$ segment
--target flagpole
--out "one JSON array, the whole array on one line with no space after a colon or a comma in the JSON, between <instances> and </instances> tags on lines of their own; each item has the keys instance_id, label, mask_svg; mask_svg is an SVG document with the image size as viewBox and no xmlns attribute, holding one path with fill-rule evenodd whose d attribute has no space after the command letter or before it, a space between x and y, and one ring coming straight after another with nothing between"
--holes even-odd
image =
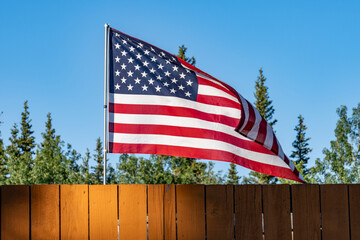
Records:
<instances>
[{"instance_id":1,"label":"flagpole","mask_svg":"<svg viewBox=\"0 0 360 240\"><path fill-rule=\"evenodd\" d=\"M105 186L106 184L106 168L108 143L107 140L107 96L108 88L107 90L108 72L108 45L109 39L108 41L109 31L109 24L105 24L105 45L104 64L104 144L103 153L104 158L103 160L104 164L103 183Z\"/></svg>"}]
</instances>

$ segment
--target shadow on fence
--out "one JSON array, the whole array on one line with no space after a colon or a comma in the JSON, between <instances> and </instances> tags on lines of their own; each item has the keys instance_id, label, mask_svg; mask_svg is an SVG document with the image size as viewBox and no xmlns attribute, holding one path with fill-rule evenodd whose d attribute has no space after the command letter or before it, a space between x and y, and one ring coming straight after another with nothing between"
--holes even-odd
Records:
<instances>
[{"instance_id":1,"label":"shadow on fence","mask_svg":"<svg viewBox=\"0 0 360 240\"><path fill-rule=\"evenodd\" d=\"M177 239L181 240L200 239L221 239L262 240L265 236L265 240L299 240L304 239L341 240L360 239L360 185L206 185L49 185L38 185L22 186L1 186L1 240L16 239L148 239Z\"/></svg>"}]
</instances>

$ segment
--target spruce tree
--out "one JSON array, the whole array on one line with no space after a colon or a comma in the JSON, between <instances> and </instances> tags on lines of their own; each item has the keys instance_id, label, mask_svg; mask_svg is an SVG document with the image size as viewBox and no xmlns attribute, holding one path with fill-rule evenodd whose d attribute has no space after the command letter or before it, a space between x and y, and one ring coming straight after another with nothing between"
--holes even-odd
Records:
<instances>
[{"instance_id":1,"label":"spruce tree","mask_svg":"<svg viewBox=\"0 0 360 240\"><path fill-rule=\"evenodd\" d=\"M21 114L20 132L16 125L16 123L11 131L10 144L7 148L6 152L8 159L8 169L9 173L8 184L30 184L33 182L32 175L33 161L33 157L35 145L35 138L31 129L32 128L28 104L25 100L24 106L24 110Z\"/></svg>"},{"instance_id":2,"label":"spruce tree","mask_svg":"<svg viewBox=\"0 0 360 240\"><path fill-rule=\"evenodd\" d=\"M272 128L276 124L277 120L272 118L275 111L269 96L268 88L265 84L266 80L267 80L263 74L262 67L259 70L259 75L255 83L255 91L254 95L256 100L254 104L260 114L267 122ZM273 176L268 175L253 171L249 172L249 177L244 177L243 182L246 183L272 184L277 182L277 178Z\"/></svg>"},{"instance_id":3,"label":"spruce tree","mask_svg":"<svg viewBox=\"0 0 360 240\"><path fill-rule=\"evenodd\" d=\"M82 159L82 163L80 166L80 173L81 177L80 178L80 182L78 183L85 184L91 184L92 182L92 176L89 170L89 162L90 158L91 158L89 149L87 149L85 153L85 155Z\"/></svg>"},{"instance_id":4,"label":"spruce tree","mask_svg":"<svg viewBox=\"0 0 360 240\"><path fill-rule=\"evenodd\" d=\"M1 130L0 133L0 185L2 185L6 184L7 180L7 159L5 153L5 151L2 138L1 137ZM2 123L0 120L0 127ZM3 113L0 113L0 117L1 115Z\"/></svg>"},{"instance_id":5,"label":"spruce tree","mask_svg":"<svg viewBox=\"0 0 360 240\"><path fill-rule=\"evenodd\" d=\"M93 156L94 161L95 159L96 165L92 167L93 171L93 184L102 184L103 182L103 173L104 169L103 162L103 150L102 143L100 138L97 138L95 152Z\"/></svg>"},{"instance_id":6,"label":"spruce tree","mask_svg":"<svg viewBox=\"0 0 360 240\"><path fill-rule=\"evenodd\" d=\"M66 158L65 159L65 177L66 175L64 182L66 184L75 184L80 182L81 178L80 173L80 169L78 163L78 162L81 158L81 154L79 154L76 150L72 148L71 144L67 144L67 150L65 154Z\"/></svg>"},{"instance_id":7,"label":"spruce tree","mask_svg":"<svg viewBox=\"0 0 360 240\"><path fill-rule=\"evenodd\" d=\"M195 66L196 62L196 59L194 57L190 57L192 58L186 56L186 54L187 48L183 45L181 46L179 46L179 50L177 56L178 57L183 60L189 63L194 66Z\"/></svg>"},{"instance_id":8,"label":"spruce tree","mask_svg":"<svg viewBox=\"0 0 360 240\"><path fill-rule=\"evenodd\" d=\"M228 171L226 184L239 184L240 176L239 178L238 173L236 169L236 164L232 163L230 163L230 167Z\"/></svg>"},{"instance_id":9,"label":"spruce tree","mask_svg":"<svg viewBox=\"0 0 360 240\"><path fill-rule=\"evenodd\" d=\"M51 115L49 112L47 115L47 120L45 124L45 130L42 134L43 141L39 144L34 162L33 175L35 184L60 184L65 182L66 176L65 162L66 160L62 150L64 143L60 140L60 136L55 134L55 130L52 125L52 120Z\"/></svg>"}]
</instances>

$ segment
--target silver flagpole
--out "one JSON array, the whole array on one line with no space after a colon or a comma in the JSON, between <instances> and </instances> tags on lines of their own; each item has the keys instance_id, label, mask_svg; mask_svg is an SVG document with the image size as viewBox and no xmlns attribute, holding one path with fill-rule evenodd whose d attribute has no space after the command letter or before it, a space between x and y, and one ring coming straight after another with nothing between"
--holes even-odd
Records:
<instances>
[{"instance_id":1,"label":"silver flagpole","mask_svg":"<svg viewBox=\"0 0 360 240\"><path fill-rule=\"evenodd\" d=\"M105 40L104 69L104 150L103 148L104 158L103 160L104 164L103 183L105 186L106 184L106 176L107 156L108 143L107 139L107 96L108 88L107 90L108 72L108 49L109 49L108 45L109 39L108 41L109 34L109 30L110 28L108 24L105 24Z\"/></svg>"}]
</instances>

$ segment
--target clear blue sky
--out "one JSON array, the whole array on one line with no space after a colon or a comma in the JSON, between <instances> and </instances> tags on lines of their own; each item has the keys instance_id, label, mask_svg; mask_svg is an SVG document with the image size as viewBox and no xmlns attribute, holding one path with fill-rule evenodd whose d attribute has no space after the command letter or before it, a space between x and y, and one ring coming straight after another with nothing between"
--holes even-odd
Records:
<instances>
[{"instance_id":1,"label":"clear blue sky","mask_svg":"<svg viewBox=\"0 0 360 240\"><path fill-rule=\"evenodd\" d=\"M11 126L19 121L24 101L28 99L35 136L40 143L47 112L52 112L54 128L65 142L71 143L82 155L87 148L94 149L96 137L103 136L103 84L104 24L109 23L112 27L176 54L179 45L186 44L190 56L196 56L197 67L231 85L253 103L254 82L258 74L258 68L263 68L275 110L275 118L279 120L275 127L278 138L286 153L290 155L295 134L294 129L299 113L304 116L312 149L310 166L317 157L323 158L322 149L329 146L337 119L336 108L343 104L351 108L360 102L360 79L358 71L360 64L360 3L356 1L219 1L118 1L1 1L0 6L0 111L4 111L0 119L3 123L0 127L3 139L7 145ZM228 163L217 163L216 168L226 171ZM240 174L247 174L247 170L239 166Z\"/></svg>"}]
</instances>

